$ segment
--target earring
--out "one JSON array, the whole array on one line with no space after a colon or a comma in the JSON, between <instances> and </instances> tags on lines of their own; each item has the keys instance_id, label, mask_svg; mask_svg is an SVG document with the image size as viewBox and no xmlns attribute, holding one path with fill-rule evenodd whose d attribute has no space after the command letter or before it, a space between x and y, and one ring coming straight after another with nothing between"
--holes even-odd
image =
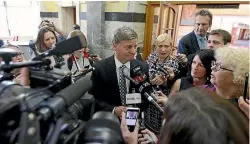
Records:
<instances>
[{"instance_id":1,"label":"earring","mask_svg":"<svg viewBox=\"0 0 250 144\"><path fill-rule=\"evenodd\" d=\"M209 81L211 79L208 77L206 77L206 80Z\"/></svg>"}]
</instances>

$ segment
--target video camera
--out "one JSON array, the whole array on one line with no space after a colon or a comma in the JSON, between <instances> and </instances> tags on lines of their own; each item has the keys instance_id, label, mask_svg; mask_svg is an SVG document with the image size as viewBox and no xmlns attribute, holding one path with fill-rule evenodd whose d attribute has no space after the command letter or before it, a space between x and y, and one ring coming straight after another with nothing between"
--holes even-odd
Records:
<instances>
[{"instance_id":1,"label":"video camera","mask_svg":"<svg viewBox=\"0 0 250 144\"><path fill-rule=\"evenodd\" d=\"M85 106L79 101L92 86L92 84L89 77L84 76L78 80L73 84L71 84L71 75L67 74L57 73L50 68L51 61L44 58L55 55L62 55L70 53L83 47L80 38L76 37L58 43L54 49L40 55L29 62L11 63L11 58L15 55L15 51L11 51L11 49L0 49L0 56L4 62L0 67L2 74L0 81L0 139L2 144L12 143L27 144L40 143L44 144L71 143L96 143L119 144L123 144L124 142L121 132L118 118L111 113L105 112L99 112L94 115L91 120L86 123L79 118ZM12 81L13 77L11 73L12 70L23 67L29 67L31 88L24 87Z\"/></svg>"}]
</instances>

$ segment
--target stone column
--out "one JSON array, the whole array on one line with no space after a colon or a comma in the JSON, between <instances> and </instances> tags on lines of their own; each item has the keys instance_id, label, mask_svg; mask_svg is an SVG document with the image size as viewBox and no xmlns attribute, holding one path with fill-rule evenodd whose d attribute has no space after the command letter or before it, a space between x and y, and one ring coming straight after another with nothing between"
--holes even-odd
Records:
<instances>
[{"instance_id":1,"label":"stone column","mask_svg":"<svg viewBox=\"0 0 250 144\"><path fill-rule=\"evenodd\" d=\"M104 57L103 54L104 44L103 42L105 41L104 32L105 13L105 1L87 1L87 33L88 47L92 53L94 53L98 54L102 57Z\"/></svg>"}]
</instances>

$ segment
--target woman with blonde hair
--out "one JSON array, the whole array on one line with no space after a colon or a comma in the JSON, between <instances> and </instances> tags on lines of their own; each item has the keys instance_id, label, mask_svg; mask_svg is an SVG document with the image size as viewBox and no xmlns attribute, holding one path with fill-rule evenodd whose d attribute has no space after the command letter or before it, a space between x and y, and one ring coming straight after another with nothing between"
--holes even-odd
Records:
<instances>
[{"instance_id":1,"label":"woman with blonde hair","mask_svg":"<svg viewBox=\"0 0 250 144\"><path fill-rule=\"evenodd\" d=\"M160 35L159 35L156 40L156 45L154 51L149 56L146 62L149 64L149 74L151 82L155 87L157 90L161 91L166 95L168 95L173 84L175 80L178 76L181 68L186 66L187 62L187 58L183 55L174 56L172 53L173 51L173 42L170 35L169 35L165 33ZM155 106L150 104L148 109L146 110L145 115L145 123L147 127L151 130L156 133L159 133L162 121L162 114ZM158 97L159 100L162 97ZM164 69L165 73L164 71L160 69Z\"/></svg>"},{"instance_id":2,"label":"woman with blonde hair","mask_svg":"<svg viewBox=\"0 0 250 144\"><path fill-rule=\"evenodd\" d=\"M216 62L215 60L212 64L211 82L213 85L217 94L222 97L229 100L238 106L238 98L243 95L244 92L245 76L246 73L249 73L249 53L248 49L239 49L241 48L236 49L229 47L231 46L227 46L225 47L216 49L215 54ZM246 94L249 96L249 93Z\"/></svg>"}]
</instances>

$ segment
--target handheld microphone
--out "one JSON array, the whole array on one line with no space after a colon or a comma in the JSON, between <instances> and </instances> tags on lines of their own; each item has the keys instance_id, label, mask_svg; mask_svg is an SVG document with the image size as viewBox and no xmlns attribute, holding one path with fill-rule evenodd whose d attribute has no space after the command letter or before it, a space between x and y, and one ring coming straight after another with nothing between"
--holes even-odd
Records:
<instances>
[{"instance_id":1,"label":"handheld microphone","mask_svg":"<svg viewBox=\"0 0 250 144\"><path fill-rule=\"evenodd\" d=\"M73 84L70 85L61 91L56 94L56 95L44 102L40 105L39 112L42 116L43 120L47 120L52 116L57 115L62 113L73 104L83 96L84 96L85 92L86 94L92 86L92 83L89 77L84 77L80 79Z\"/></svg>"},{"instance_id":2,"label":"handheld microphone","mask_svg":"<svg viewBox=\"0 0 250 144\"><path fill-rule=\"evenodd\" d=\"M135 80L130 77L122 71L122 73L125 77L126 78L132 82L133 84L138 85L140 84Z\"/></svg>"},{"instance_id":3,"label":"handheld microphone","mask_svg":"<svg viewBox=\"0 0 250 144\"><path fill-rule=\"evenodd\" d=\"M148 82L146 81L147 77L142 71L140 66L135 66L137 67L132 68L133 76L134 74L133 80L137 82L138 83L140 83L139 88L140 93L148 92L156 102L157 100L157 93L154 89L152 85Z\"/></svg>"},{"instance_id":4,"label":"handheld microphone","mask_svg":"<svg viewBox=\"0 0 250 144\"><path fill-rule=\"evenodd\" d=\"M134 75L136 79L132 78L130 78L134 80L130 82L132 82L136 81L134 84L136 84L138 87L139 85L139 90L141 94L145 96L148 100L150 102L154 105L161 111L163 112L163 109L156 103L157 99L155 95L154 91L150 83L149 82L145 82L146 79L143 78L146 78L146 76L141 70L140 66L135 66L137 67L132 68L132 72L135 72ZM136 80L141 80L143 79L143 81L138 81ZM140 84L137 84L138 82Z\"/></svg>"}]
</instances>

